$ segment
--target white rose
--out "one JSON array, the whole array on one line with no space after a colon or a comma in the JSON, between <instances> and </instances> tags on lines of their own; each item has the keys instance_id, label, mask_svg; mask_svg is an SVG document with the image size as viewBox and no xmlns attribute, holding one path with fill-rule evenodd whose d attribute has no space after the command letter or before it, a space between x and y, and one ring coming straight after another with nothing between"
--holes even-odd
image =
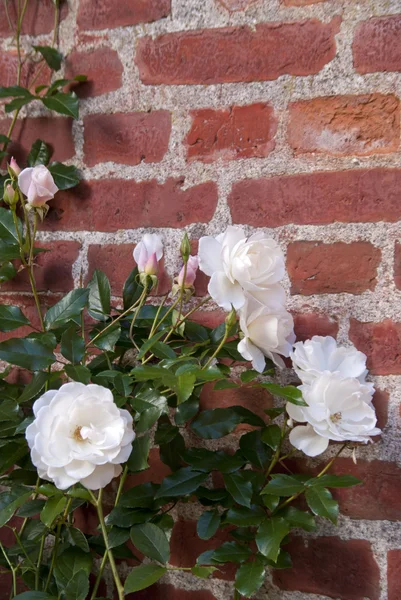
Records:
<instances>
[{"instance_id":1,"label":"white rose","mask_svg":"<svg viewBox=\"0 0 401 600\"><path fill-rule=\"evenodd\" d=\"M58 188L55 183L53 177L45 165L39 165L34 167L23 169L18 176L18 184L21 190L26 197L28 202L31 206L38 207L43 206L47 201L52 199L58 190Z\"/></svg>"},{"instance_id":2,"label":"white rose","mask_svg":"<svg viewBox=\"0 0 401 600\"><path fill-rule=\"evenodd\" d=\"M267 237L262 233L256 233L247 240L244 231L240 228L229 226L225 233L215 237L202 237L199 241L199 251L200 269L211 277L208 288L210 294L217 304L227 311L231 310L232 305L236 309L240 309L245 303L245 290L250 294L257 293L262 301L261 294L268 291L270 286L277 283L284 277L285 269L283 253L275 241Z\"/></svg>"},{"instance_id":3,"label":"white rose","mask_svg":"<svg viewBox=\"0 0 401 600\"><path fill-rule=\"evenodd\" d=\"M122 473L120 463L126 462L130 455L135 434L132 428L132 418L129 412L116 406L111 391L99 385L87 385L74 382L62 385L60 389L46 392L33 404L34 422L26 429L26 436L31 452L32 463L37 467L40 477L54 482L59 489L65 489L79 482L89 489L97 490L104 487L115 477Z\"/></svg>"},{"instance_id":4,"label":"white rose","mask_svg":"<svg viewBox=\"0 0 401 600\"><path fill-rule=\"evenodd\" d=\"M296 426L291 432L289 437L291 444L311 457L319 455L327 449L330 440L341 441L370 442L370 437L381 433L380 429L376 428L376 416L369 387L362 384L357 378L344 378L338 373L332 373L326 372L314 380L311 385L300 386L307 407L299 406L287 403L287 411L291 419L300 422L306 422L308 425Z\"/></svg>"},{"instance_id":5,"label":"white rose","mask_svg":"<svg viewBox=\"0 0 401 600\"><path fill-rule=\"evenodd\" d=\"M262 305L250 298L240 313L240 327L245 337L238 343L238 350L245 360L251 361L254 369L259 372L263 372L265 365L265 357L271 358L277 365L283 367L284 363L279 355L289 357L295 337L293 330L293 319L290 313L278 302L273 300L282 297L281 286L277 285L272 288L272 299L271 306Z\"/></svg>"},{"instance_id":6,"label":"white rose","mask_svg":"<svg viewBox=\"0 0 401 600\"><path fill-rule=\"evenodd\" d=\"M338 347L335 339L329 336L325 337L317 336L313 336L312 339L294 344L294 349L291 354L294 369L301 380L305 384L310 384L324 372L338 373L344 378L356 377L361 383L367 385L373 393L373 384L365 382L366 376L368 372L366 368L366 355L352 347Z\"/></svg>"},{"instance_id":7,"label":"white rose","mask_svg":"<svg viewBox=\"0 0 401 600\"><path fill-rule=\"evenodd\" d=\"M161 238L156 234L145 234L139 244L138 243L133 252L133 256L137 264L139 272L149 275L157 275L158 271L158 263L161 259L163 255L163 244Z\"/></svg>"}]
</instances>

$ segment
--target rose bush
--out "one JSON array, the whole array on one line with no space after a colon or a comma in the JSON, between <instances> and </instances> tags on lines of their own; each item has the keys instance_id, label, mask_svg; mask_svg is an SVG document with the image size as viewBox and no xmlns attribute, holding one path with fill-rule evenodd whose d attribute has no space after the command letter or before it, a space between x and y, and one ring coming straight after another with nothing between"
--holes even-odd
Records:
<instances>
[{"instance_id":1,"label":"rose bush","mask_svg":"<svg viewBox=\"0 0 401 600\"><path fill-rule=\"evenodd\" d=\"M180 248L182 265L177 271L172 289L160 302L150 294L158 282L159 265L164 253L162 237L147 233L132 251L136 264L127 265L127 279L116 301L106 274L96 270L86 286L73 289L49 308L43 308L35 285L37 221L46 217L49 202L57 191L75 186L79 180L77 168L52 161L50 147L40 138L33 144L24 170L12 158L1 178L5 206L0 206L0 281L12 280L19 269L27 272L41 328L37 328L19 306L0 305L0 331L17 333L0 344L0 361L6 365L0 376L0 527L7 527L15 540L6 548L0 543L0 566L11 574L10 598L25 600L99 600L99 587L103 579L109 583L108 596L122 598L148 587L177 567L170 565L170 536L181 507L189 502L198 510L197 535L211 545L190 567L183 568L188 576L207 579L227 563L236 565L233 598L253 597L263 585L269 570L292 566L287 544L292 530L315 531L320 517L337 523L339 508L328 487L347 487L360 483L353 477L332 474L329 470L338 456L379 433L372 401L373 385L367 382L366 357L354 349L338 347L334 339L317 337L294 345L293 320L286 307L286 295L280 283L285 276L284 257L278 243L259 231L248 237L242 229L230 226L217 237L201 237L198 257L190 255L191 244L186 234ZM67 87L72 81L56 78L52 84L20 87L21 57L19 52L18 85L0 89L0 98L10 98L5 111L15 113L7 136L0 137L4 157L21 107L35 101L68 116L78 118L78 98ZM275 406L256 412L242 406L202 408L201 392L241 388L256 390ZM317 475L293 474L285 461L299 451L309 456L320 455L332 441L337 443ZM213 329L191 320L197 310L214 302L226 310L226 320ZM30 54L58 71L62 57L54 47L34 46ZM290 355L301 385L281 385L275 380ZM193 287L198 267L210 277L209 297L195 300ZM169 474L160 482L149 467L149 455L155 447ZM97 513L98 525L91 533L80 528L79 510L90 508ZM15 367L27 371L27 384L16 383L9 377ZM132 476L148 470L145 483L132 485ZM18 45L24 10L19 13L15 37ZM213 475L225 485L215 488ZM119 569L116 559L129 561ZM30 332L21 337L22 326Z\"/></svg>"}]
</instances>

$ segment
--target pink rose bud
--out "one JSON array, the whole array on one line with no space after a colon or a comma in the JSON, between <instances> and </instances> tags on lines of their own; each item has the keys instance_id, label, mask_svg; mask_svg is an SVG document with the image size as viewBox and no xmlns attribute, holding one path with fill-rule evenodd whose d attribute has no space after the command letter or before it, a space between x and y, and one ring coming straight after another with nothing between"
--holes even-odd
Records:
<instances>
[{"instance_id":1,"label":"pink rose bud","mask_svg":"<svg viewBox=\"0 0 401 600\"><path fill-rule=\"evenodd\" d=\"M21 170L14 157L12 157L9 164L14 173L18 176L20 174Z\"/></svg>"},{"instance_id":2,"label":"pink rose bud","mask_svg":"<svg viewBox=\"0 0 401 600\"><path fill-rule=\"evenodd\" d=\"M32 168L26 168L18 175L18 184L21 190L26 197L29 204L34 207L40 207L46 204L47 201L53 198L58 189L50 172L44 165L39 165Z\"/></svg>"},{"instance_id":3,"label":"pink rose bud","mask_svg":"<svg viewBox=\"0 0 401 600\"><path fill-rule=\"evenodd\" d=\"M134 249L133 255L138 267L139 273L144 273L148 275L156 275L158 271L158 263L161 259L163 255L163 246L161 238L156 234L145 234L139 244Z\"/></svg>"},{"instance_id":4,"label":"pink rose bud","mask_svg":"<svg viewBox=\"0 0 401 600\"><path fill-rule=\"evenodd\" d=\"M8 184L5 188L3 198L4 202L11 206L12 206L17 203L15 202L18 200L18 196L15 192L11 184Z\"/></svg>"},{"instance_id":5,"label":"pink rose bud","mask_svg":"<svg viewBox=\"0 0 401 600\"><path fill-rule=\"evenodd\" d=\"M177 278L177 282L180 287L184 284L184 287L187 288L193 286L197 274L198 264L198 256L189 256L187 264L186 275L185 272L185 266L183 266ZM185 282L184 279L184 273L185 275Z\"/></svg>"}]
</instances>

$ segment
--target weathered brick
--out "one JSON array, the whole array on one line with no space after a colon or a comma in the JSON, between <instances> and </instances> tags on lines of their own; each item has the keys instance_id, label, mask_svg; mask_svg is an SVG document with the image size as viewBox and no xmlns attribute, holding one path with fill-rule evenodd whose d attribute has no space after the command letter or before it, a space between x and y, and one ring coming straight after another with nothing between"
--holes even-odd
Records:
<instances>
[{"instance_id":1,"label":"weathered brick","mask_svg":"<svg viewBox=\"0 0 401 600\"><path fill-rule=\"evenodd\" d=\"M247 26L235 28L231 27L163 34L155 39L146 36L139 41L136 60L143 84L204 84L274 80L283 74L298 75L307 75L319 72L323 66L333 59L336 53L335 34L339 31L340 19L336 17L328 25L314 19L291 23L265 23L256 25L254 31Z\"/></svg>"},{"instance_id":2,"label":"weathered brick","mask_svg":"<svg viewBox=\"0 0 401 600\"><path fill-rule=\"evenodd\" d=\"M53 150L52 160L63 161L67 160L73 157L75 153L74 141L72 134L72 119L63 117L52 118L50 117L40 117L36 118L28 118L17 120L12 137L13 142L9 144L8 151L10 156L14 156L21 165L21 167L25 166L27 157L33 143L39 138L46 142ZM6 134L10 125L11 119L0 119L0 134Z\"/></svg>"},{"instance_id":3,"label":"weathered brick","mask_svg":"<svg viewBox=\"0 0 401 600\"><path fill-rule=\"evenodd\" d=\"M301 224L327 224L335 222L371 222L382 221L395 222L401 218L401 170L397 169L374 168L332 172L322 172L246 180L235 183L228 200L234 224L241 223L257 227L276 227L290 223Z\"/></svg>"},{"instance_id":4,"label":"weathered brick","mask_svg":"<svg viewBox=\"0 0 401 600\"><path fill-rule=\"evenodd\" d=\"M290 105L289 109L288 142L296 154L309 153L324 153L334 155L364 155L395 152L399 147L400 129L400 102L394 95L372 94L360 96L336 96L296 102Z\"/></svg>"},{"instance_id":5,"label":"weathered brick","mask_svg":"<svg viewBox=\"0 0 401 600\"><path fill-rule=\"evenodd\" d=\"M117 8L115 3L111 0L97 0L97 3L92 0L81 0L78 13L77 21L79 29L84 30L99 30L118 27L135 25L141 23L152 22L168 16L171 10L171 0L129 0L119 3Z\"/></svg>"},{"instance_id":6,"label":"weathered brick","mask_svg":"<svg viewBox=\"0 0 401 600\"><path fill-rule=\"evenodd\" d=\"M386 426L388 421L388 409L390 397L389 392L383 390L377 389L374 394L373 399L373 404L376 412L377 422L377 427L383 430Z\"/></svg>"},{"instance_id":7,"label":"weathered brick","mask_svg":"<svg viewBox=\"0 0 401 600\"><path fill-rule=\"evenodd\" d=\"M85 182L70 191L58 193L50 203L51 209L43 225L44 229L57 230L72 230L113 231L141 227L169 227L180 228L196 222L209 222L215 211L217 203L217 185L213 182L208 182L184 189L185 178L172 178L161 184L154 180L138 182L132 180L118 179L96 180Z\"/></svg>"},{"instance_id":8,"label":"weathered brick","mask_svg":"<svg viewBox=\"0 0 401 600\"><path fill-rule=\"evenodd\" d=\"M50 33L53 29L54 25L54 2L51 0L29 0L22 25L22 33L32 35L38 35ZM17 12L18 0L8 0L7 3L8 14L12 25L12 32L10 29L5 8L5 4L1 2L0 9L0 37L13 36L17 19ZM60 20L64 19L68 12L68 2L60 2Z\"/></svg>"},{"instance_id":9,"label":"weathered brick","mask_svg":"<svg viewBox=\"0 0 401 600\"><path fill-rule=\"evenodd\" d=\"M227 530L219 530L210 540L203 540L198 537L196 529L197 521L190 521L180 520L175 523L172 533L170 544L171 554L170 563L175 566L186 567L191 567L195 565L197 557L204 551L214 549L221 545L224 542L233 539ZM217 579L233 580L236 568L232 563L226 563L219 572L214 573Z\"/></svg>"},{"instance_id":10,"label":"weathered brick","mask_svg":"<svg viewBox=\"0 0 401 600\"><path fill-rule=\"evenodd\" d=\"M88 76L88 81L74 85L74 90L78 96L84 98L104 94L119 89L122 83L123 66L116 51L107 47L103 47L88 51L74 51L68 55L66 62L66 70L65 74L67 78L72 78L79 74L84 74Z\"/></svg>"},{"instance_id":11,"label":"weathered brick","mask_svg":"<svg viewBox=\"0 0 401 600\"><path fill-rule=\"evenodd\" d=\"M50 251L41 253L35 259L36 266L34 270L37 291L68 292L73 287L72 266L77 259L81 244L74 241L56 241L58 242L38 243L37 247L44 248ZM27 271L23 270L17 274L15 278L9 282L2 284L2 290L23 291L31 291L31 287ZM19 265L19 261L15 261L16 265Z\"/></svg>"},{"instance_id":12,"label":"weathered brick","mask_svg":"<svg viewBox=\"0 0 401 600\"><path fill-rule=\"evenodd\" d=\"M350 324L349 337L356 347L368 356L367 366L373 375L397 375L401 374L401 322L395 322L389 319L377 323L371 322L361 322L355 319L351 319Z\"/></svg>"},{"instance_id":13,"label":"weathered brick","mask_svg":"<svg viewBox=\"0 0 401 600\"><path fill-rule=\"evenodd\" d=\"M293 564L292 569L275 570L273 577L274 583L284 590L298 591L327 596L343 600L379 600L380 594L380 570L374 558L371 546L368 541L359 539L343 540L333 536L306 540L299 537L293 538L287 548L291 553Z\"/></svg>"},{"instance_id":14,"label":"weathered brick","mask_svg":"<svg viewBox=\"0 0 401 600\"><path fill-rule=\"evenodd\" d=\"M244 11L245 10L252 4L259 1L260 0L217 0L218 4L219 3L230 12Z\"/></svg>"},{"instance_id":15,"label":"weathered brick","mask_svg":"<svg viewBox=\"0 0 401 600\"><path fill-rule=\"evenodd\" d=\"M199 310L191 315L191 320L207 327L214 328L224 322L226 314L223 310L218 309L209 311L203 310Z\"/></svg>"},{"instance_id":16,"label":"weathered brick","mask_svg":"<svg viewBox=\"0 0 401 600\"><path fill-rule=\"evenodd\" d=\"M129 474L126 480L125 489L129 489L132 487L148 482L160 483L171 473L171 469L161 461L159 453L159 448L155 447L150 450L148 461L150 467L143 471L133 474Z\"/></svg>"},{"instance_id":17,"label":"weathered brick","mask_svg":"<svg viewBox=\"0 0 401 600\"><path fill-rule=\"evenodd\" d=\"M338 322L336 319L320 313L293 313L294 323L294 330L297 341L304 341L316 335L337 337L339 326Z\"/></svg>"},{"instance_id":18,"label":"weathered brick","mask_svg":"<svg viewBox=\"0 0 401 600\"><path fill-rule=\"evenodd\" d=\"M87 116L84 120L84 148L85 162L89 167L101 162L111 161L129 165L136 165L143 161L147 163L160 162L167 152L171 129L171 115L168 111L161 110L149 112L139 112L127 114L123 113L116 113L111 115L97 114Z\"/></svg>"},{"instance_id":19,"label":"weathered brick","mask_svg":"<svg viewBox=\"0 0 401 600\"><path fill-rule=\"evenodd\" d=\"M277 123L270 105L265 102L252 105L244 106L234 106L226 110L204 109L190 111L193 119L191 128L186 139L187 151L187 157L191 160L200 160L204 162L211 162L220 158L224 160L230 160L238 158L261 157L267 156L275 147L274 137L277 127Z\"/></svg>"},{"instance_id":20,"label":"weathered brick","mask_svg":"<svg viewBox=\"0 0 401 600\"><path fill-rule=\"evenodd\" d=\"M201 297L207 295L208 291L208 285L210 278L204 273L199 269L198 269L196 277L194 284L195 290L195 296ZM198 252L198 240L190 240L191 248L191 254L195 256Z\"/></svg>"},{"instance_id":21,"label":"weathered brick","mask_svg":"<svg viewBox=\"0 0 401 600\"><path fill-rule=\"evenodd\" d=\"M96 268L105 273L109 279L113 295L122 296L122 292L125 281L132 270L136 265L133 256L134 244L108 244L104 245L96 244L91 244L88 249L88 260L89 264L88 281ZM159 295L167 293L171 288L171 282L169 277L163 267L163 261L161 261L159 276L159 283L155 293Z\"/></svg>"},{"instance_id":22,"label":"weathered brick","mask_svg":"<svg viewBox=\"0 0 401 600\"><path fill-rule=\"evenodd\" d=\"M173 584L155 584L139 592L135 592L134 594L129 594L126 596L127 600L215 600L215 596L207 590L188 590L176 588Z\"/></svg>"},{"instance_id":23,"label":"weathered brick","mask_svg":"<svg viewBox=\"0 0 401 600\"><path fill-rule=\"evenodd\" d=\"M349 243L338 242L331 244L325 244L321 242L307 241L298 241L290 244L287 249L287 268L291 283L291 293L307 295L344 292L358 294L375 288L377 271L381 258L381 251L370 243L361 241Z\"/></svg>"},{"instance_id":24,"label":"weathered brick","mask_svg":"<svg viewBox=\"0 0 401 600\"><path fill-rule=\"evenodd\" d=\"M396 241L395 245L394 266L394 278L395 284L398 289L401 289L401 243Z\"/></svg>"},{"instance_id":25,"label":"weathered brick","mask_svg":"<svg viewBox=\"0 0 401 600\"><path fill-rule=\"evenodd\" d=\"M281 3L285 6L305 6L309 5L324 2L328 0L281 0Z\"/></svg>"},{"instance_id":26,"label":"weathered brick","mask_svg":"<svg viewBox=\"0 0 401 600\"><path fill-rule=\"evenodd\" d=\"M401 588L400 584L401 578L401 549L397 549L388 551L387 556L387 561L388 565L387 569L388 591L388 600L401 600Z\"/></svg>"},{"instance_id":27,"label":"weathered brick","mask_svg":"<svg viewBox=\"0 0 401 600\"><path fill-rule=\"evenodd\" d=\"M373 18L362 22L356 27L353 44L353 53L354 67L361 74L380 71L401 71L401 14L395 14L397 15Z\"/></svg>"},{"instance_id":28,"label":"weathered brick","mask_svg":"<svg viewBox=\"0 0 401 600\"><path fill-rule=\"evenodd\" d=\"M232 406L242 406L253 412L263 419L267 419L263 409L266 409L273 407L273 398L266 390L259 388L255 388L244 386L237 388L232 388L214 391L214 382L206 385L202 388L200 399L200 408L203 410L217 408L226 408ZM248 431L254 428L246 424L241 424L236 428L236 432Z\"/></svg>"},{"instance_id":29,"label":"weathered brick","mask_svg":"<svg viewBox=\"0 0 401 600\"><path fill-rule=\"evenodd\" d=\"M16 50L11 50L7 52L1 52L0 57L0 81L3 86L11 86L16 84L17 79L18 57ZM34 63L27 60L23 65L21 71L21 85L25 87L29 86L34 77L38 74L38 77L35 83L36 86L42 84L47 85L50 83L51 73L50 69L46 65ZM10 102L11 98L1 99L0 103L3 104ZM23 54L23 59L27 58Z\"/></svg>"}]
</instances>

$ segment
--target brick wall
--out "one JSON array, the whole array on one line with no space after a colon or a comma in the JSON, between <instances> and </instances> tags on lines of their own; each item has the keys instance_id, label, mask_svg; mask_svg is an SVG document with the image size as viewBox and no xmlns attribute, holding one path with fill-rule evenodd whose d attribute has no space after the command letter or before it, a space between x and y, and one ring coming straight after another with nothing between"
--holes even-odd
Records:
<instances>
[{"instance_id":1,"label":"brick wall","mask_svg":"<svg viewBox=\"0 0 401 600\"><path fill-rule=\"evenodd\" d=\"M273 574L259 598L294 600L337 598L348 600L401 600L401 438L400 434L401 316L401 170L400 158L401 34L401 0L160 0L73 0L63 8L61 29L62 51L68 56L66 74L88 73L90 81L77 90L82 98L80 122L50 117L35 106L18 129L19 142L12 151L22 161L29 145L39 136L57 146L56 158L79 165L86 180L75 190L57 195L39 239L55 252L39 256L38 285L48 304L96 268L102 268L111 279L114 294L119 297L124 279L133 266L132 248L148 227L163 234L167 248L165 270L157 293L165 293L179 265L175 252L185 227L195 244L202 234L216 234L229 223L244 225L249 232L261 227L280 243L287 254L289 305L295 316L299 340L315 334L335 335L342 344L351 341L368 355L368 365L378 390L375 401L384 435L374 446L359 449L357 466L349 456L338 462L338 471L353 473L366 481L363 487L338 492L342 510L339 529L324 523L317 536L293 539L294 569ZM137 599L224 600L231 597L232 570L228 569L216 580L196 580L190 575L170 575L150 590L135 594ZM188 505L174 516L179 520L172 537L172 564L186 566L208 545L195 536L196 509ZM50 0L30 0L26 31L34 32L39 43L48 41L52 23ZM15 62L2 5L0 9L0 83L14 84ZM203 405L250 404L253 410L268 399L227 390L204 395ZM2 291L2 298L24 306L29 316L33 311L26 280L22 275ZM166 473L156 450L152 451L152 477L156 479ZM213 310L200 317L212 324L222 318L220 312ZM197 278L197 295L205 294L205 276ZM0 132L6 131L7 120L0 121Z\"/></svg>"}]
</instances>

